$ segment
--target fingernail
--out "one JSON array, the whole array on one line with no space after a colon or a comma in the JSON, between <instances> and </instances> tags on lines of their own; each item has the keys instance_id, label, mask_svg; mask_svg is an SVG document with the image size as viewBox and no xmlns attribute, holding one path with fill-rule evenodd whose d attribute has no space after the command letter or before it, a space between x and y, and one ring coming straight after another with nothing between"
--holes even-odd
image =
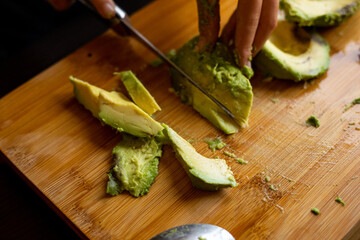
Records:
<instances>
[{"instance_id":1,"label":"fingernail","mask_svg":"<svg viewBox=\"0 0 360 240\"><path fill-rule=\"evenodd\" d=\"M113 5L109 4L111 3L107 3L103 5L103 17L110 19L110 18L114 17L115 13L115 11Z\"/></svg>"}]
</instances>

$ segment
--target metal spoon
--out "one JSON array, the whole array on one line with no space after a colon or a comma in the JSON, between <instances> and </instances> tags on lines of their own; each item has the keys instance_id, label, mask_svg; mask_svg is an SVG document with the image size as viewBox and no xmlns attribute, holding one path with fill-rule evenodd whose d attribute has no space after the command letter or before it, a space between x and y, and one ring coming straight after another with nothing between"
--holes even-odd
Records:
<instances>
[{"instance_id":1,"label":"metal spoon","mask_svg":"<svg viewBox=\"0 0 360 240\"><path fill-rule=\"evenodd\" d=\"M205 224L188 224L186 225L178 226L165 231L157 235L149 240L199 240L203 239L210 240L235 240L235 238L226 230L222 228L215 225Z\"/></svg>"}]
</instances>

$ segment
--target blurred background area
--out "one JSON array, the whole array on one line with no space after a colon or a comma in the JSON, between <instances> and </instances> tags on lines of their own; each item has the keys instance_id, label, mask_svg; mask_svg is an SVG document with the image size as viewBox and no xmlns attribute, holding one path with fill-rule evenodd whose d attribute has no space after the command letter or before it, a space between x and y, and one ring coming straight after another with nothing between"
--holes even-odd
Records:
<instances>
[{"instance_id":1,"label":"blurred background area","mask_svg":"<svg viewBox=\"0 0 360 240\"><path fill-rule=\"evenodd\" d=\"M108 29L108 25L79 3L75 2L71 8L65 11L59 12L55 11L46 0L0 0L0 7L1 11L0 18L0 28L1 34L0 41L0 75L1 73L0 98L21 84L86 43L93 39ZM151 0L118 0L116 1L129 15L142 7L151 2Z\"/></svg>"},{"instance_id":2,"label":"blurred background area","mask_svg":"<svg viewBox=\"0 0 360 240\"><path fill-rule=\"evenodd\" d=\"M1 11L0 18L0 74L1 78L0 85L0 98L53 64L106 31L108 27L104 22L80 4L76 3L68 10L61 12L56 11L44 0L0 0L0 7ZM17 174L7 163L5 158L0 153L0 239L8 240L13 239L19 240L24 239L80 239L75 233ZM130 15L153 0L118 0L117 3Z\"/></svg>"}]
</instances>

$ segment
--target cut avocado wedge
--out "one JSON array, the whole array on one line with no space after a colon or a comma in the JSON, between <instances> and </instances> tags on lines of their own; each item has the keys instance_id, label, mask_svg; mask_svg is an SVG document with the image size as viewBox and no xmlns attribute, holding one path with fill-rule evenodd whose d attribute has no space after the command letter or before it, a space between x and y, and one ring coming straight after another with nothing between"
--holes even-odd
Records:
<instances>
[{"instance_id":1,"label":"cut avocado wedge","mask_svg":"<svg viewBox=\"0 0 360 240\"><path fill-rule=\"evenodd\" d=\"M164 128L161 125L141 109L119 92L109 92L78 79L70 76L70 80L74 86L74 92L75 96L81 104L85 106L85 108L91 111L93 115L112 127L121 132L126 132L135 136L141 137L154 136Z\"/></svg>"},{"instance_id":2,"label":"cut avocado wedge","mask_svg":"<svg viewBox=\"0 0 360 240\"><path fill-rule=\"evenodd\" d=\"M123 140L113 149L112 153L114 158L115 164L114 166L108 175L109 179L107 186L107 193L114 196L120 193L124 190L126 190L135 197L143 196L148 192L158 173L159 158L162 156L162 142L157 141L156 137L148 138L139 138L128 135L123 135Z\"/></svg>"},{"instance_id":3,"label":"cut avocado wedge","mask_svg":"<svg viewBox=\"0 0 360 240\"><path fill-rule=\"evenodd\" d=\"M172 85L177 93L185 104L192 105L194 109L216 126L228 134L235 133L239 128L247 125L253 98L252 89L250 82L243 74L233 61L233 57L226 46L218 42L211 53L206 52L198 53L196 49L198 38L196 37L180 48L174 58L174 62L182 69L196 82L226 107L234 114L236 121L233 120L206 96L193 86L182 76L174 70L172 70Z\"/></svg>"},{"instance_id":4,"label":"cut avocado wedge","mask_svg":"<svg viewBox=\"0 0 360 240\"><path fill-rule=\"evenodd\" d=\"M132 135L140 137L153 136L162 130L162 126L158 122L153 119L141 109L122 95L123 99L115 97L110 94L105 94L101 92L99 95L99 117L103 122L121 132L126 132Z\"/></svg>"},{"instance_id":5,"label":"cut avocado wedge","mask_svg":"<svg viewBox=\"0 0 360 240\"><path fill-rule=\"evenodd\" d=\"M336 25L342 22L349 17L355 13L360 6L360 0L294 0L281 0L281 5L286 15L286 19L289 21L295 22L302 26L314 26L323 27Z\"/></svg>"},{"instance_id":6,"label":"cut avocado wedge","mask_svg":"<svg viewBox=\"0 0 360 240\"><path fill-rule=\"evenodd\" d=\"M86 109L90 111L94 117L98 118L99 107L98 98L100 92L107 92L107 91L90 84L86 82L76 78L72 76L69 77L71 83L73 84L74 90L74 94L79 103L83 105Z\"/></svg>"},{"instance_id":7,"label":"cut avocado wedge","mask_svg":"<svg viewBox=\"0 0 360 240\"><path fill-rule=\"evenodd\" d=\"M289 23L284 20L279 19L278 25L254 60L255 65L264 73L280 79L292 80L296 82L298 81L311 79L319 76L326 72L329 66L330 60L330 49L328 44L320 35L313 31L306 31L303 29L298 27L293 23Z\"/></svg>"},{"instance_id":8,"label":"cut avocado wedge","mask_svg":"<svg viewBox=\"0 0 360 240\"><path fill-rule=\"evenodd\" d=\"M130 96L136 105L137 105L142 109L148 114L151 115L157 111L158 111L162 110L155 100L148 91L143 85L140 80L136 77L132 71L124 71L119 73L114 73L115 75L119 75Z\"/></svg>"},{"instance_id":9,"label":"cut avocado wedge","mask_svg":"<svg viewBox=\"0 0 360 240\"><path fill-rule=\"evenodd\" d=\"M177 158L189 176L194 187L204 190L213 191L220 189L220 188L233 187L238 186L232 172L224 159L213 159L207 158L199 154L190 143L177 134L176 132L169 127L163 123L164 129L164 134L169 140L175 152Z\"/></svg>"}]
</instances>

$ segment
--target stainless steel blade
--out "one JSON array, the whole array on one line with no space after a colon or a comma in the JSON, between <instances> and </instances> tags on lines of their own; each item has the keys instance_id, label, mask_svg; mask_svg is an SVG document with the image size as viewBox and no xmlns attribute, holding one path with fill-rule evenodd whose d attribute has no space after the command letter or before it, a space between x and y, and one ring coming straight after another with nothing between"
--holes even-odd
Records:
<instances>
[{"instance_id":1,"label":"stainless steel blade","mask_svg":"<svg viewBox=\"0 0 360 240\"><path fill-rule=\"evenodd\" d=\"M116 14L114 18L110 19L113 29L117 32L122 35L126 34L134 37L146 46L157 55L166 63L177 71L183 76L194 86L198 89L209 98L227 114L233 119L235 120L235 117L224 105L211 95L197 83L193 79L174 63L162 52L156 47L146 38L138 31L133 27L126 12L118 6L116 4L115 9ZM77 0L92 10L96 10L92 4L89 0ZM119 27L120 23L122 27Z\"/></svg>"}]
</instances>

